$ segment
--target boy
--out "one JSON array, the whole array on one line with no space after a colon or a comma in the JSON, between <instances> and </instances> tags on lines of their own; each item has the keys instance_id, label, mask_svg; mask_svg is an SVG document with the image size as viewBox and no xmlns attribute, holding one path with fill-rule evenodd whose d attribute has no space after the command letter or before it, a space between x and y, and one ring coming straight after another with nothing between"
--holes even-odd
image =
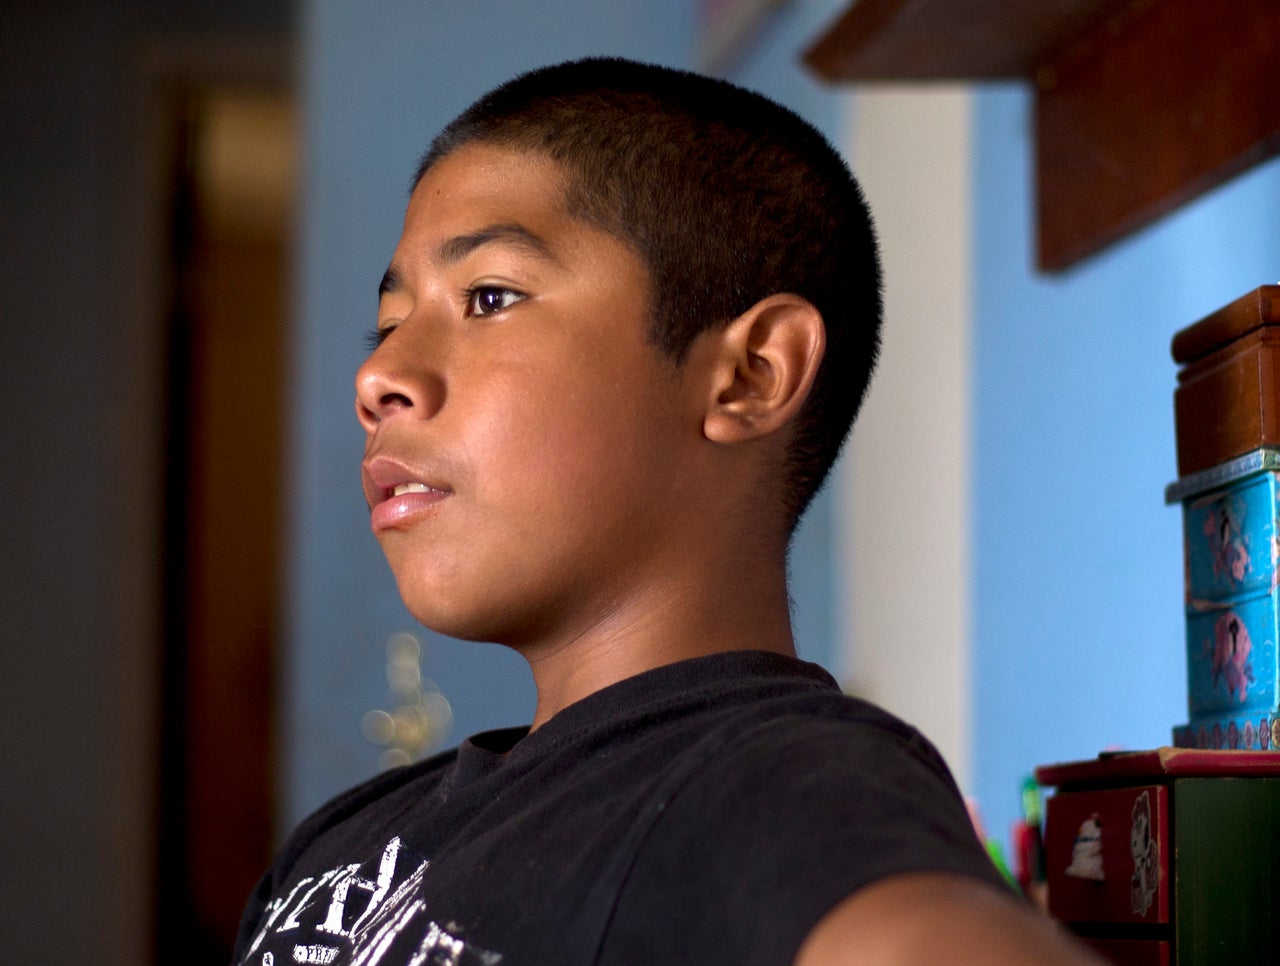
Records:
<instances>
[{"instance_id":1,"label":"boy","mask_svg":"<svg viewBox=\"0 0 1280 966\"><path fill-rule=\"evenodd\" d=\"M810 126L769 101L716 80L617 60L591 60L534 71L489 94L446 128L421 162L400 241L382 283L373 352L357 374L357 414L368 435L362 477L372 523L410 611L429 628L461 638L506 643L529 660L539 695L532 727L475 735L454 752L379 776L333 801L295 831L248 906L236 952L236 963L458 964L952 962L1078 962L1075 951L1006 893L976 840L946 768L917 732L841 692L823 670L794 660L784 569L790 533L840 449L868 381L879 336L879 270L868 212L842 160Z\"/></svg>"}]
</instances>

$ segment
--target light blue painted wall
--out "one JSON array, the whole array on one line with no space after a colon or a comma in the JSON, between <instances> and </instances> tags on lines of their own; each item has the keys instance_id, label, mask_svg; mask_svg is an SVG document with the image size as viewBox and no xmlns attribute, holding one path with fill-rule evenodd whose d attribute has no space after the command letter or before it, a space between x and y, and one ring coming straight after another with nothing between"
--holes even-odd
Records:
<instances>
[{"instance_id":1,"label":"light blue painted wall","mask_svg":"<svg viewBox=\"0 0 1280 966\"><path fill-rule=\"evenodd\" d=\"M1033 227L1029 98L1020 88L981 88L976 99L974 322L974 699L976 788L994 835L1003 836L1016 813L1018 781L1039 762L1090 757L1111 744L1137 749L1169 743L1171 726L1185 720L1180 516L1163 502L1162 488L1176 476L1172 395L1176 377L1168 346L1174 332L1241 294L1280 277L1280 164L1274 161L1211 193L1152 228L1059 276L1039 275L1032 269Z\"/></svg>"},{"instance_id":2,"label":"light blue painted wall","mask_svg":"<svg viewBox=\"0 0 1280 966\"><path fill-rule=\"evenodd\" d=\"M362 439L352 411L354 372L362 358L362 336L376 318L376 287L398 238L410 174L433 133L480 94L526 68L586 54L621 54L683 67L692 62L692 15L688 4L673 0L636 4L623 0L471 0L467 3L393 0L369 6L340 0L305 0L301 12L301 84L305 129L305 178L298 265L292 415L288 652L284 672L284 827L289 827L327 797L374 772L378 751L360 735L359 720L369 708L388 706L384 645L391 633L417 627L400 603L389 571L370 533L357 481ZM527 721L532 711L532 689L524 662L499 647L453 642L422 632L428 648L422 666L453 702L456 719L451 741L481 729Z\"/></svg>"},{"instance_id":3,"label":"light blue painted wall","mask_svg":"<svg viewBox=\"0 0 1280 966\"><path fill-rule=\"evenodd\" d=\"M769 13L763 21L760 28L740 49L724 75L731 81L762 92L805 117L838 146L845 135L841 123L841 102L845 89L820 82L802 63L803 55L848 5L846 0L792 0Z\"/></svg>"}]
</instances>

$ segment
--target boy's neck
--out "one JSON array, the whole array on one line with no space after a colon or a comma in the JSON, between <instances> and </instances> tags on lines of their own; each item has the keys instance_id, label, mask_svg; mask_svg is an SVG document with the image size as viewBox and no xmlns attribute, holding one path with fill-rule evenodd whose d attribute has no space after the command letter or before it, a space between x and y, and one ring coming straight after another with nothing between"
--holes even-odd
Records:
<instances>
[{"instance_id":1,"label":"boy's neck","mask_svg":"<svg viewBox=\"0 0 1280 966\"><path fill-rule=\"evenodd\" d=\"M521 650L533 672L538 697L532 728L537 729L559 711L601 689L654 668L700 656L738 650L767 650L791 656L795 656L783 557L773 565L761 566L760 558L741 560L742 567L708 565L682 568L612 610L594 626L577 629L559 640Z\"/></svg>"}]
</instances>

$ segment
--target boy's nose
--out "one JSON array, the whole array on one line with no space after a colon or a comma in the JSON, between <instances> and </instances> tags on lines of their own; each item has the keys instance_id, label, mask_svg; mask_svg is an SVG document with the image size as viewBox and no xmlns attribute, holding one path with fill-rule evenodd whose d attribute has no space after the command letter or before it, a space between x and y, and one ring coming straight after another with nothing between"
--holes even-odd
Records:
<instances>
[{"instance_id":1,"label":"boy's nose","mask_svg":"<svg viewBox=\"0 0 1280 966\"><path fill-rule=\"evenodd\" d=\"M437 413L444 400L444 384L440 374L418 360L406 358L405 353L388 342L374 351L358 370L356 376L356 410L359 421L366 432L371 432L385 419L395 415L406 415L426 420Z\"/></svg>"}]
</instances>

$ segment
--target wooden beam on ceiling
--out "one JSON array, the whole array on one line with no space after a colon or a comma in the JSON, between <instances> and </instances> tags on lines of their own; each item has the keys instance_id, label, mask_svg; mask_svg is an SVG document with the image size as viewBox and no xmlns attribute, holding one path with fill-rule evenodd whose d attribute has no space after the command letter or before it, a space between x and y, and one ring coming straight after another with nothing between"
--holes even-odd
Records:
<instances>
[{"instance_id":1,"label":"wooden beam on ceiling","mask_svg":"<svg viewBox=\"0 0 1280 966\"><path fill-rule=\"evenodd\" d=\"M1093 28L1040 72L1036 100L1036 163L1039 218L1038 263L1046 270L1062 269L1145 226L1280 150L1280 4L1272 0L1234 0L1230 4L1187 0L1144 2L1114 28Z\"/></svg>"},{"instance_id":2,"label":"wooden beam on ceiling","mask_svg":"<svg viewBox=\"0 0 1280 966\"><path fill-rule=\"evenodd\" d=\"M1030 0L1001 4L985 0L858 0L804 56L809 67L828 81L1001 79L1030 78L1039 64L1103 16L1124 9L1129 0Z\"/></svg>"},{"instance_id":3,"label":"wooden beam on ceiling","mask_svg":"<svg viewBox=\"0 0 1280 966\"><path fill-rule=\"evenodd\" d=\"M1146 225L1249 167L1280 152L1280 4L1273 0L1233 0L1232 4L1187 0L1018 0L1001 4L986 0L858 0L810 50L804 59L818 75L837 82L1024 79L1035 91L1038 222L1037 261L1046 270L1062 270Z\"/></svg>"}]
</instances>

